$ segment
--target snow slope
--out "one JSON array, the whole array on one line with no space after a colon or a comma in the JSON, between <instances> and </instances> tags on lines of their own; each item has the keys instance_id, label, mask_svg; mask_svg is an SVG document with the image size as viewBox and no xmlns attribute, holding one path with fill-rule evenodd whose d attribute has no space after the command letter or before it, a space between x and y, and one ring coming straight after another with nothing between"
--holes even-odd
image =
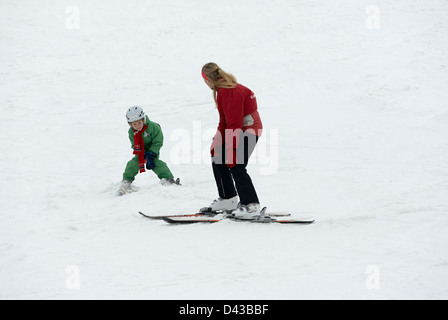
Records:
<instances>
[{"instance_id":1,"label":"snow slope","mask_svg":"<svg viewBox=\"0 0 448 320\"><path fill-rule=\"evenodd\" d=\"M77 0L71 2L52 0L0 1L0 299L446 299L448 295L448 165L448 2L441 0L341 0L227 1L221 4L210 1ZM295 216L315 216L316 224L303 226L259 225L226 221L212 225L171 226L143 219L137 211L155 214L193 212L217 197L207 153L218 120L210 92L200 77L200 67L211 60L218 63L256 93L266 130L249 168L263 205L274 211L287 210ZM123 198L114 196L126 163L132 157L124 114L131 105L142 105L152 120L161 124L166 138L161 156L183 183L182 187L163 187L152 172L139 175L134 183L140 190Z\"/></svg>"}]
</instances>

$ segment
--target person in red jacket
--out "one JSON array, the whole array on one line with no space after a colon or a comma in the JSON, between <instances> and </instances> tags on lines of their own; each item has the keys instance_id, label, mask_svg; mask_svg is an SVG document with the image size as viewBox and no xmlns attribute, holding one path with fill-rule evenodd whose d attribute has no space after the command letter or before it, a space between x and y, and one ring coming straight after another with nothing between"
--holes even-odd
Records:
<instances>
[{"instance_id":1,"label":"person in red jacket","mask_svg":"<svg viewBox=\"0 0 448 320\"><path fill-rule=\"evenodd\" d=\"M260 214L260 203L255 188L246 168L250 157L262 132L262 122L258 110L257 101L254 93L248 88L238 83L234 76L224 71L215 63L208 63L202 67L202 77L209 88L213 90L213 95L219 114L219 124L211 146L212 166L219 195L218 199L214 200L210 206L211 210L216 211L220 210L233 211L236 218L245 219L251 219ZM238 194L240 199L238 204Z\"/></svg>"}]
</instances>

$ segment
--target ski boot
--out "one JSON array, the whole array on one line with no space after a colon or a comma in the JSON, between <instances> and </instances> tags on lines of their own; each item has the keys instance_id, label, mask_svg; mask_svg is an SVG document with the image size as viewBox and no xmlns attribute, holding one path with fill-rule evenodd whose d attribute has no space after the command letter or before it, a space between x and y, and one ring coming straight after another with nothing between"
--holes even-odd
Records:
<instances>
[{"instance_id":1,"label":"ski boot","mask_svg":"<svg viewBox=\"0 0 448 320\"><path fill-rule=\"evenodd\" d=\"M160 183L164 186L174 185L178 185L181 186L180 179L181 178L173 179L175 178L170 179L166 179L162 178Z\"/></svg>"},{"instance_id":2,"label":"ski boot","mask_svg":"<svg viewBox=\"0 0 448 320\"><path fill-rule=\"evenodd\" d=\"M204 212L204 213L208 212L227 211L231 211L235 210L238 206L238 196L234 196L233 198L227 199L220 198L216 199L211 203L209 207L205 207L200 209L200 212Z\"/></svg>"},{"instance_id":3,"label":"ski boot","mask_svg":"<svg viewBox=\"0 0 448 320\"><path fill-rule=\"evenodd\" d=\"M120 184L119 190L117 192L117 196L122 196L133 191L131 186L132 182L128 180L123 180Z\"/></svg>"},{"instance_id":4,"label":"ski boot","mask_svg":"<svg viewBox=\"0 0 448 320\"><path fill-rule=\"evenodd\" d=\"M250 203L252 204L244 205L239 205L237 209L233 211L233 216L235 219L246 220L259 220L264 219L265 209L261 210L261 208L260 204L256 203Z\"/></svg>"}]
</instances>

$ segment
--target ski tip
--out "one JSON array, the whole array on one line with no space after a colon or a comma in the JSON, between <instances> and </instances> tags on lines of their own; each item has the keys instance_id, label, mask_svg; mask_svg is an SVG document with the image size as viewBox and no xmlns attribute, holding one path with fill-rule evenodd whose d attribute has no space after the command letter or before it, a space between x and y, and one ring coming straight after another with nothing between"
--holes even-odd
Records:
<instances>
[{"instance_id":1,"label":"ski tip","mask_svg":"<svg viewBox=\"0 0 448 320\"><path fill-rule=\"evenodd\" d=\"M170 224L192 224L196 222L196 221L180 219L167 217L163 217L162 220Z\"/></svg>"},{"instance_id":2,"label":"ski tip","mask_svg":"<svg viewBox=\"0 0 448 320\"><path fill-rule=\"evenodd\" d=\"M191 223L193 222L178 222L174 220L171 218L167 217L163 217L162 220L170 224L180 223L184 224Z\"/></svg>"},{"instance_id":3,"label":"ski tip","mask_svg":"<svg viewBox=\"0 0 448 320\"><path fill-rule=\"evenodd\" d=\"M144 213L140 211L138 213L142 216L146 218L150 218L151 220L152 217L147 215Z\"/></svg>"},{"instance_id":4,"label":"ski tip","mask_svg":"<svg viewBox=\"0 0 448 320\"><path fill-rule=\"evenodd\" d=\"M148 215L140 211L139 210L139 214L144 217L152 220L160 220L164 217L162 216L154 216Z\"/></svg>"}]
</instances>

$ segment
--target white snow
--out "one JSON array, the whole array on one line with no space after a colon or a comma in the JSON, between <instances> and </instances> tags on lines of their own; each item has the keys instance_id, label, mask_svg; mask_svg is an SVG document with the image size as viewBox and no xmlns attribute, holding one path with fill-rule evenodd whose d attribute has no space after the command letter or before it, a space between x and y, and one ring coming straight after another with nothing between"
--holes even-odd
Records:
<instances>
[{"instance_id":1,"label":"white snow","mask_svg":"<svg viewBox=\"0 0 448 320\"><path fill-rule=\"evenodd\" d=\"M0 299L448 299L448 45L447 0L364 0L204 1L42 0L0 1ZM137 211L158 215L193 212L218 197L207 153L218 119L210 91L200 77L200 67L213 60L256 93L266 132L249 168L262 203L272 211L288 210L296 217L313 215L317 222L312 225L263 225L225 221L211 225L172 226L142 218ZM125 118L127 107L142 104L151 119L162 126L166 138L161 156L184 185L180 187L163 187L152 172L139 175L134 183L141 190L123 197L114 196L126 163L132 157Z\"/></svg>"}]
</instances>

